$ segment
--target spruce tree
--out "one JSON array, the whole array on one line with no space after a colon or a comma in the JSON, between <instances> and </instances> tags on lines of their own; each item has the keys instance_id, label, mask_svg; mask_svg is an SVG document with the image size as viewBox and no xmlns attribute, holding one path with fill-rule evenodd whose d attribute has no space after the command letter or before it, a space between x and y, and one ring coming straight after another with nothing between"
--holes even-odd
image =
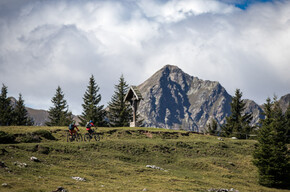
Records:
<instances>
[{"instance_id":1,"label":"spruce tree","mask_svg":"<svg viewBox=\"0 0 290 192\"><path fill-rule=\"evenodd\" d=\"M250 125L249 125L252 119L252 114L244 114L245 107L245 103L243 99L241 99L242 97L242 92L238 89L236 89L235 94L236 95L232 98L231 107L231 115L228 117L226 117L226 124L222 127L223 135L226 136L234 136L238 138L246 138L246 135L250 133L251 129Z\"/></svg>"},{"instance_id":2,"label":"spruce tree","mask_svg":"<svg viewBox=\"0 0 290 192\"><path fill-rule=\"evenodd\" d=\"M88 121L92 120L94 124L95 125L100 127L105 126L106 126L105 116L106 114L104 108L103 110L104 106L99 104L101 100L101 95L98 93L100 88L99 88L94 79L94 76L92 75L89 80L89 84L83 98L84 103L82 104L83 110L82 114L80 117L80 121L81 119L80 125L85 126Z\"/></svg>"},{"instance_id":3,"label":"spruce tree","mask_svg":"<svg viewBox=\"0 0 290 192\"><path fill-rule=\"evenodd\" d=\"M115 85L115 90L110 102L109 101L108 108L109 108L108 117L110 122L110 126L117 127L122 127L129 126L130 122L132 119L132 109L130 105L124 101L127 92L129 88L129 87L124 78L122 74L119 80L119 84Z\"/></svg>"},{"instance_id":4,"label":"spruce tree","mask_svg":"<svg viewBox=\"0 0 290 192\"><path fill-rule=\"evenodd\" d=\"M68 111L68 107L67 102L64 98L64 94L61 89L59 85L57 89L56 88L56 93L54 97L52 98L51 102L53 103L53 107L50 107L49 112L48 110L49 116L49 121L45 123L47 124L45 125L52 126L66 126L71 123L73 119L72 114L72 113Z\"/></svg>"},{"instance_id":5,"label":"spruce tree","mask_svg":"<svg viewBox=\"0 0 290 192\"><path fill-rule=\"evenodd\" d=\"M258 143L255 150L253 154L253 163L257 166L259 173L259 184L270 187L276 187L289 188L289 177L290 179L289 170L290 170L289 157L287 154L289 152L286 145L287 139L286 131L287 129L285 117L282 113L282 111L277 100L275 98L273 103L268 97L267 102L264 106L264 113L266 118L263 120L261 120L261 126L258 132Z\"/></svg>"},{"instance_id":6,"label":"spruce tree","mask_svg":"<svg viewBox=\"0 0 290 192\"><path fill-rule=\"evenodd\" d=\"M18 125L33 125L33 121L31 117L28 116L28 113L25 107L24 102L24 101L21 94L19 94L19 97L17 101L14 109L14 113L13 118L14 116L13 123L13 124Z\"/></svg>"},{"instance_id":7,"label":"spruce tree","mask_svg":"<svg viewBox=\"0 0 290 192\"><path fill-rule=\"evenodd\" d=\"M0 98L0 126L7 126L11 125L13 118L13 109L11 105L10 99L8 98L7 97L7 90L8 88L3 83L2 86Z\"/></svg>"},{"instance_id":8,"label":"spruce tree","mask_svg":"<svg viewBox=\"0 0 290 192\"><path fill-rule=\"evenodd\" d=\"M214 119L212 119L211 123L209 123L207 127L208 127L208 130L207 130L210 135L216 135L218 131L218 124L216 120Z\"/></svg>"}]
</instances>

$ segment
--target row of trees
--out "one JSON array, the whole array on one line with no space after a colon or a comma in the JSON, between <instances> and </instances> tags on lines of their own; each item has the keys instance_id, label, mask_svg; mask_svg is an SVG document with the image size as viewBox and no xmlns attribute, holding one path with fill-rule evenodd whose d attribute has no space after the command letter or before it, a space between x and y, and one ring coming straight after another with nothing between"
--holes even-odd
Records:
<instances>
[{"instance_id":1,"label":"row of trees","mask_svg":"<svg viewBox=\"0 0 290 192\"><path fill-rule=\"evenodd\" d=\"M226 124L219 127L217 121L213 119L207 127L208 129L208 133L212 135L219 135L227 137L236 137L240 139L243 139L253 131L257 134L257 138L258 142L255 147L253 155L253 163L257 166L259 174L259 183L264 186L282 188L289 188L290 183L289 182L290 174L289 151L286 145L289 143L290 123L290 103L285 113L282 113L282 110L276 97L274 95L273 102L269 97L264 105L264 111L265 119L261 119L258 128L250 126L250 123L252 119L252 114L244 113L245 107L245 103L242 97L242 92L238 89L237 89L231 103L231 115L226 118Z\"/></svg>"},{"instance_id":2,"label":"row of trees","mask_svg":"<svg viewBox=\"0 0 290 192\"><path fill-rule=\"evenodd\" d=\"M104 105L100 105L101 97L99 93L100 88L96 83L93 75L89 78L89 83L83 97L83 105L82 103L83 111L80 117L80 125L83 126L90 120L94 122L96 126L102 127L109 126L118 127L129 126L129 123L132 117L132 110L129 104L124 102L124 98L129 88L129 86L122 75L119 80L119 84L115 85L115 90L110 102L108 104L108 108L107 112L104 108ZM49 126L65 126L69 124L73 120L72 113L68 111L68 106L63 93L60 87L58 86L55 96L52 99L53 107L50 108L48 112L49 114L49 120L46 124Z\"/></svg>"},{"instance_id":3,"label":"row of trees","mask_svg":"<svg viewBox=\"0 0 290 192\"><path fill-rule=\"evenodd\" d=\"M19 97L13 105L12 104L11 98L7 98L7 92L8 87L3 84L1 91L0 100L0 125L4 126L15 125L33 125L33 123L34 123L32 118L28 116L28 113L25 107L24 102L24 101L21 94L19 94Z\"/></svg>"},{"instance_id":4,"label":"row of trees","mask_svg":"<svg viewBox=\"0 0 290 192\"><path fill-rule=\"evenodd\" d=\"M100 88L96 83L93 75L89 78L89 83L83 97L83 105L82 103L83 110L82 114L79 116L80 120L80 125L83 126L90 120L94 122L96 126L102 127L109 126L118 127L129 126L129 123L132 118L132 110L129 104L124 101L124 98L129 88L129 86L122 75L119 80L119 84L115 85L115 90L110 102L108 104L108 110L104 110L104 105L100 105L101 97L99 93ZM24 101L21 94L19 94L19 98L13 106L11 99L7 97L7 88L4 83L1 91L0 102L0 125L4 126L15 125L33 125L33 119L29 116L24 104ZM47 126L66 126L70 124L73 120L73 114L69 111L69 107L65 98L62 90L60 86L58 86L55 94L51 100L53 106L49 108L48 112L49 114L49 119L46 123Z\"/></svg>"}]
</instances>

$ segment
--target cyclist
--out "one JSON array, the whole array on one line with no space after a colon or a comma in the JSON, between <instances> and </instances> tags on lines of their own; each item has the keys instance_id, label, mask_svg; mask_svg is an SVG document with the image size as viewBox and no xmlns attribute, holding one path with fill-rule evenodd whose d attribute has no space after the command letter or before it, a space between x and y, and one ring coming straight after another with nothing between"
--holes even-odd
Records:
<instances>
[{"instance_id":1,"label":"cyclist","mask_svg":"<svg viewBox=\"0 0 290 192\"><path fill-rule=\"evenodd\" d=\"M78 128L75 124L75 121L73 121L69 126L69 132L72 136L73 134L75 135L78 133L76 132L80 130Z\"/></svg>"},{"instance_id":2,"label":"cyclist","mask_svg":"<svg viewBox=\"0 0 290 192\"><path fill-rule=\"evenodd\" d=\"M86 128L86 129L90 135L94 132L91 128L95 126L96 125L94 125L92 120L91 119L88 123L87 121Z\"/></svg>"}]
</instances>

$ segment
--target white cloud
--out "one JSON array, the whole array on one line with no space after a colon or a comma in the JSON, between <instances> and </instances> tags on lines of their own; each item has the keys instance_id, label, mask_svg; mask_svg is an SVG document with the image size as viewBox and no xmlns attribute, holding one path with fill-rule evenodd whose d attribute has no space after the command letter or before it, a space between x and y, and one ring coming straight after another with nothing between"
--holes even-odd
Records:
<instances>
[{"instance_id":1,"label":"white cloud","mask_svg":"<svg viewBox=\"0 0 290 192\"><path fill-rule=\"evenodd\" d=\"M231 5L226 4L218 1L208 0L197 1L185 0L177 0L167 1L166 3L162 3L152 0L141 0L139 4L142 9L147 17L152 17L161 22L178 22L187 18L193 15L195 16L197 15L209 13L214 14L227 14L232 12L236 9Z\"/></svg>"},{"instance_id":2,"label":"white cloud","mask_svg":"<svg viewBox=\"0 0 290 192\"><path fill-rule=\"evenodd\" d=\"M6 7L10 11L1 10L0 25L0 83L6 84L10 95L17 97L19 92L23 94L26 104L33 107L48 109L51 104L50 100L53 96L58 85L63 89L69 105L73 112L79 114L81 110L82 98L89 80L90 74L94 75L102 96L102 102L106 105L114 91L114 84L118 83L119 78L123 73L128 83L137 85L141 83L166 64L175 64L189 74L204 79L219 81L233 95L235 88L240 88L246 98L250 98L260 103L264 102L267 96L271 96L275 93L280 96L290 92L289 82L290 56L287 52L290 46L290 1L284 1L256 4L245 10L241 10L230 4L212 0L204 1L173 0L164 2L150 1L65 1L41 1L36 0L23 3L16 1L3 2L2 7Z\"/></svg>"}]
</instances>

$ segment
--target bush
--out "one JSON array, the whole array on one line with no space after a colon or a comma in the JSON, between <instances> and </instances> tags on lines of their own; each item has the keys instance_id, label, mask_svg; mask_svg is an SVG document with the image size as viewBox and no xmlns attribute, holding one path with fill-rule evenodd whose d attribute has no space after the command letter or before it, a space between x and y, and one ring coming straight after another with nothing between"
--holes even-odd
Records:
<instances>
[{"instance_id":1,"label":"bush","mask_svg":"<svg viewBox=\"0 0 290 192\"><path fill-rule=\"evenodd\" d=\"M9 134L3 131L0 131L0 142L1 144L14 143L15 141L15 136L13 134Z\"/></svg>"}]
</instances>

